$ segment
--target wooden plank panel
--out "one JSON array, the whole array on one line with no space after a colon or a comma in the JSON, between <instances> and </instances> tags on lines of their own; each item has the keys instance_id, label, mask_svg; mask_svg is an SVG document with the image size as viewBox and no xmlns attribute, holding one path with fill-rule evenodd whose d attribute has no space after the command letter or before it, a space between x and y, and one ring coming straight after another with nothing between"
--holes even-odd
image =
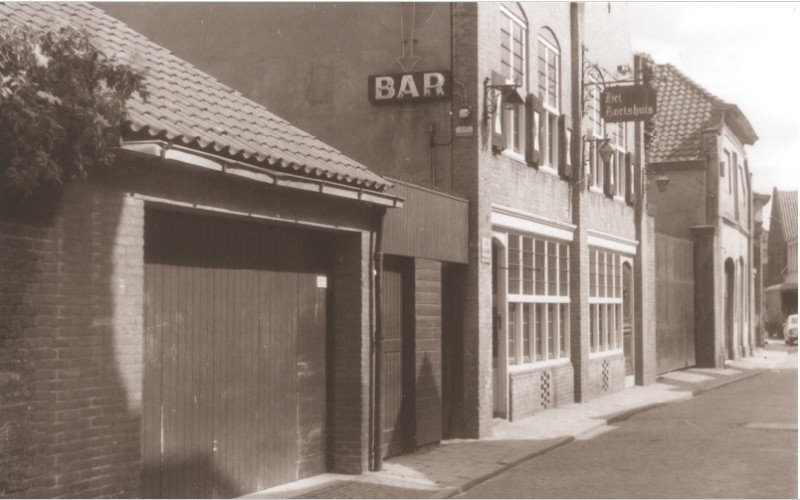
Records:
<instances>
[{"instance_id":1,"label":"wooden plank panel","mask_svg":"<svg viewBox=\"0 0 800 500\"><path fill-rule=\"evenodd\" d=\"M143 440L142 451L142 495L146 498L161 498L160 477L161 456L160 451L160 437L161 423L160 419L161 397L161 345L162 301L163 297L162 286L162 268L158 259L163 250L161 246L162 241L157 234L158 213L148 210L145 214L145 266L144 345L143 404L142 431Z\"/></svg>"},{"instance_id":2,"label":"wooden plank panel","mask_svg":"<svg viewBox=\"0 0 800 500\"><path fill-rule=\"evenodd\" d=\"M383 444L385 448L384 456L388 457L396 455L403 451L403 401L404 395L403 374L403 277L402 268L398 262L388 258L384 265L382 294L383 346L384 357L382 371L382 419Z\"/></svg>"},{"instance_id":3,"label":"wooden plank panel","mask_svg":"<svg viewBox=\"0 0 800 500\"><path fill-rule=\"evenodd\" d=\"M325 408L326 402L325 379L325 355L326 297L325 288L317 288L317 273L303 273L298 276L298 316L299 322L297 330L298 340L297 370L298 390L298 435L299 463L298 477L302 478L321 473L325 471L325 425L326 421Z\"/></svg>"}]
</instances>

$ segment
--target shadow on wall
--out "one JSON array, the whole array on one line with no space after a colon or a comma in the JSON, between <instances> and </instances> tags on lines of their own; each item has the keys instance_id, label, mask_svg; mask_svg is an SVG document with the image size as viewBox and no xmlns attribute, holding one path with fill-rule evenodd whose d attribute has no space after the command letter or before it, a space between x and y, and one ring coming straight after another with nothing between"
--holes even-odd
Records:
<instances>
[{"instance_id":1,"label":"shadow on wall","mask_svg":"<svg viewBox=\"0 0 800 500\"><path fill-rule=\"evenodd\" d=\"M206 456L201 456L187 461L173 462L168 465L145 465L142 470L143 479L150 477L157 478L161 476L160 493L154 496L142 496L146 498L204 498L210 495L211 498L233 498L241 496L247 492L241 491L235 483L215 468ZM189 478L190 472L195 478ZM202 472L202 478L197 474Z\"/></svg>"},{"instance_id":2,"label":"shadow on wall","mask_svg":"<svg viewBox=\"0 0 800 500\"><path fill-rule=\"evenodd\" d=\"M99 176L89 181L72 181L63 192L46 189L21 203L0 196L0 496L55 497L137 496L139 490L141 341L141 272L124 261L142 260L136 233L136 213L128 226L122 224L124 192L109 187Z\"/></svg>"}]
</instances>

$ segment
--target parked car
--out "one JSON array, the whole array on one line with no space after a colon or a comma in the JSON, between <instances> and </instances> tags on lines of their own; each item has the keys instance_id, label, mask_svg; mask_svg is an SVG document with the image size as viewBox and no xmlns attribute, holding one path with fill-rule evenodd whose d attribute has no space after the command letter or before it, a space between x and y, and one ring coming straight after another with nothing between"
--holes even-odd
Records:
<instances>
[{"instance_id":1,"label":"parked car","mask_svg":"<svg viewBox=\"0 0 800 500\"><path fill-rule=\"evenodd\" d=\"M798 314L789 315L784 323L783 330L783 336L786 344L789 345L793 343L796 344L798 339Z\"/></svg>"}]
</instances>

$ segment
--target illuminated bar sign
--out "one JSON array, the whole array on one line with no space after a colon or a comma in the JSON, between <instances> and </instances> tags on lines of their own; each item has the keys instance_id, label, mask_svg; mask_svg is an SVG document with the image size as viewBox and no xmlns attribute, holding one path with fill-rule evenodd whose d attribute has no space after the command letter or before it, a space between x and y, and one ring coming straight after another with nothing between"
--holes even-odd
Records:
<instances>
[{"instance_id":1,"label":"illuminated bar sign","mask_svg":"<svg viewBox=\"0 0 800 500\"><path fill-rule=\"evenodd\" d=\"M451 97L451 73L447 71L422 72L369 76L368 83L369 101L374 104L405 101L414 101L438 99L446 99Z\"/></svg>"},{"instance_id":2,"label":"illuminated bar sign","mask_svg":"<svg viewBox=\"0 0 800 500\"><path fill-rule=\"evenodd\" d=\"M656 114L656 90L646 85L635 85L631 86L624 86L608 87L601 93L601 115L607 123L648 120Z\"/></svg>"}]
</instances>

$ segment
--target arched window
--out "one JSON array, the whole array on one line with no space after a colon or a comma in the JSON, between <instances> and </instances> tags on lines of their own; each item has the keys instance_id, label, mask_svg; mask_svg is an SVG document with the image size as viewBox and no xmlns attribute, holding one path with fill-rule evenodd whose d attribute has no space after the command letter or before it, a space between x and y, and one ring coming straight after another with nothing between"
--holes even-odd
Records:
<instances>
[{"instance_id":1,"label":"arched window","mask_svg":"<svg viewBox=\"0 0 800 500\"><path fill-rule=\"evenodd\" d=\"M560 47L554 33L550 29L545 27L540 32L538 38L538 91L544 107L543 126L543 165L557 169L558 139L558 122L560 114L560 104L561 94L560 85L561 81L560 74L561 69L560 54Z\"/></svg>"},{"instance_id":2,"label":"arched window","mask_svg":"<svg viewBox=\"0 0 800 500\"><path fill-rule=\"evenodd\" d=\"M501 76L505 83L516 83L520 86L518 90L520 94L525 95L526 91L526 77L525 73L527 54L527 24L522 17L512 12L510 8L502 6L500 10L502 15L501 32L501 52L500 50ZM524 109L504 109L498 97L498 106L494 124L495 132L499 133L506 139L502 147L520 155L525 155L525 143L524 124L525 116Z\"/></svg>"}]
</instances>

